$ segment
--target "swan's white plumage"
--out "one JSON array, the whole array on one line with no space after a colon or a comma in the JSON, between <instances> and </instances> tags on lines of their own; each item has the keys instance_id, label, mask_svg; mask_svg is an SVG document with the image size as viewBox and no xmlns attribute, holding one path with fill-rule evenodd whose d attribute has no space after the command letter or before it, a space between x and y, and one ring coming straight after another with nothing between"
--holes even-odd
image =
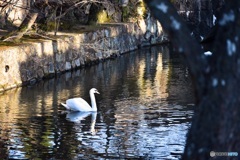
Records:
<instances>
[{"instance_id":1,"label":"swan's white plumage","mask_svg":"<svg viewBox=\"0 0 240 160\"><path fill-rule=\"evenodd\" d=\"M61 103L66 109L76 111L86 112L93 111L97 111L97 107L95 98L94 93L100 94L99 93L97 90L98 89L92 88L89 92L91 100L92 108L84 99L80 98L74 98L66 100L66 104L62 103Z\"/></svg>"},{"instance_id":2,"label":"swan's white plumage","mask_svg":"<svg viewBox=\"0 0 240 160\"><path fill-rule=\"evenodd\" d=\"M70 107L71 110L76 111L86 111L84 112L88 111L92 111L92 108L84 99L80 98L72 98L74 99L70 99L66 101L66 105Z\"/></svg>"}]
</instances>

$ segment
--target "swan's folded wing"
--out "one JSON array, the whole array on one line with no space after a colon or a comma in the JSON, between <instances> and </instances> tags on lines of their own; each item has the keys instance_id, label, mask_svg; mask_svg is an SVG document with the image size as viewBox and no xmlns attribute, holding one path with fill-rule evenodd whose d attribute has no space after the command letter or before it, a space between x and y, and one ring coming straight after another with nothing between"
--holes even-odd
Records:
<instances>
[{"instance_id":1,"label":"swan's folded wing","mask_svg":"<svg viewBox=\"0 0 240 160\"><path fill-rule=\"evenodd\" d=\"M84 99L80 98L72 98L74 99L70 99L66 101L67 104L71 110L78 111L91 111L91 107Z\"/></svg>"}]
</instances>

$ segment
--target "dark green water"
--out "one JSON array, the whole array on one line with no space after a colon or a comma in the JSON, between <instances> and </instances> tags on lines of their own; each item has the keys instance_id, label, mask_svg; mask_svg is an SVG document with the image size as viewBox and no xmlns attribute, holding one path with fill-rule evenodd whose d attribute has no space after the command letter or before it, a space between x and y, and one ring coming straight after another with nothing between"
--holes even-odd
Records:
<instances>
[{"instance_id":1,"label":"dark green water","mask_svg":"<svg viewBox=\"0 0 240 160\"><path fill-rule=\"evenodd\" d=\"M61 160L82 159L124 159L128 158L157 159L179 159L184 149L187 131L190 125L191 118L193 114L193 93L187 67L182 62L178 55L170 52L168 46L155 46L157 47L146 48L123 55L114 60L109 60L94 66L67 73L62 75L58 78L45 81L30 87L25 87L11 90L0 95L0 159L57 159ZM96 96L98 108L98 112L86 114L80 113L69 113L59 104L69 98L76 97L81 97L90 102L88 92L91 87L96 87L101 94Z\"/></svg>"}]
</instances>

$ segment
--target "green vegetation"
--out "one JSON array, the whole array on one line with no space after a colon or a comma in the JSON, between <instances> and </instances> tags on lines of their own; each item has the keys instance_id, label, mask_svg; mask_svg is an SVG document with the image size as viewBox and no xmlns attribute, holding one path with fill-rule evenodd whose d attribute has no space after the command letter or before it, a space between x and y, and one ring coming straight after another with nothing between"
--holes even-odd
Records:
<instances>
[{"instance_id":1,"label":"green vegetation","mask_svg":"<svg viewBox=\"0 0 240 160\"><path fill-rule=\"evenodd\" d=\"M7 41L0 41L0 47L3 46L7 46L5 47L10 46L16 46L21 42L19 41L17 42L13 41L15 42Z\"/></svg>"},{"instance_id":2,"label":"green vegetation","mask_svg":"<svg viewBox=\"0 0 240 160\"><path fill-rule=\"evenodd\" d=\"M126 6L122 8L122 12L123 22L136 21L140 18L144 18L146 14L147 11L146 8L145 4L141 1L136 4L136 2L134 1L129 1L129 5Z\"/></svg>"},{"instance_id":3,"label":"green vegetation","mask_svg":"<svg viewBox=\"0 0 240 160\"><path fill-rule=\"evenodd\" d=\"M42 23L38 24L38 26L41 30L46 31L54 31L56 27L56 23L53 21L48 21L47 23L43 24Z\"/></svg>"},{"instance_id":4,"label":"green vegetation","mask_svg":"<svg viewBox=\"0 0 240 160\"><path fill-rule=\"evenodd\" d=\"M97 15L97 23L101 23L99 24L104 23L112 21L111 20L108 16L106 11L104 10L102 10L98 12Z\"/></svg>"}]
</instances>

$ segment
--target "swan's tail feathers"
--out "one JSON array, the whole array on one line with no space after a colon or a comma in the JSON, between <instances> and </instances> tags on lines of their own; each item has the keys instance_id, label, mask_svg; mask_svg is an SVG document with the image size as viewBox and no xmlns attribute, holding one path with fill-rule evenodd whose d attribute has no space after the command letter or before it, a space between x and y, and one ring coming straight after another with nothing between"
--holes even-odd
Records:
<instances>
[{"instance_id":1,"label":"swan's tail feathers","mask_svg":"<svg viewBox=\"0 0 240 160\"><path fill-rule=\"evenodd\" d=\"M61 103L62 107L63 106L67 109L68 109L70 108L66 105L68 104Z\"/></svg>"}]
</instances>

